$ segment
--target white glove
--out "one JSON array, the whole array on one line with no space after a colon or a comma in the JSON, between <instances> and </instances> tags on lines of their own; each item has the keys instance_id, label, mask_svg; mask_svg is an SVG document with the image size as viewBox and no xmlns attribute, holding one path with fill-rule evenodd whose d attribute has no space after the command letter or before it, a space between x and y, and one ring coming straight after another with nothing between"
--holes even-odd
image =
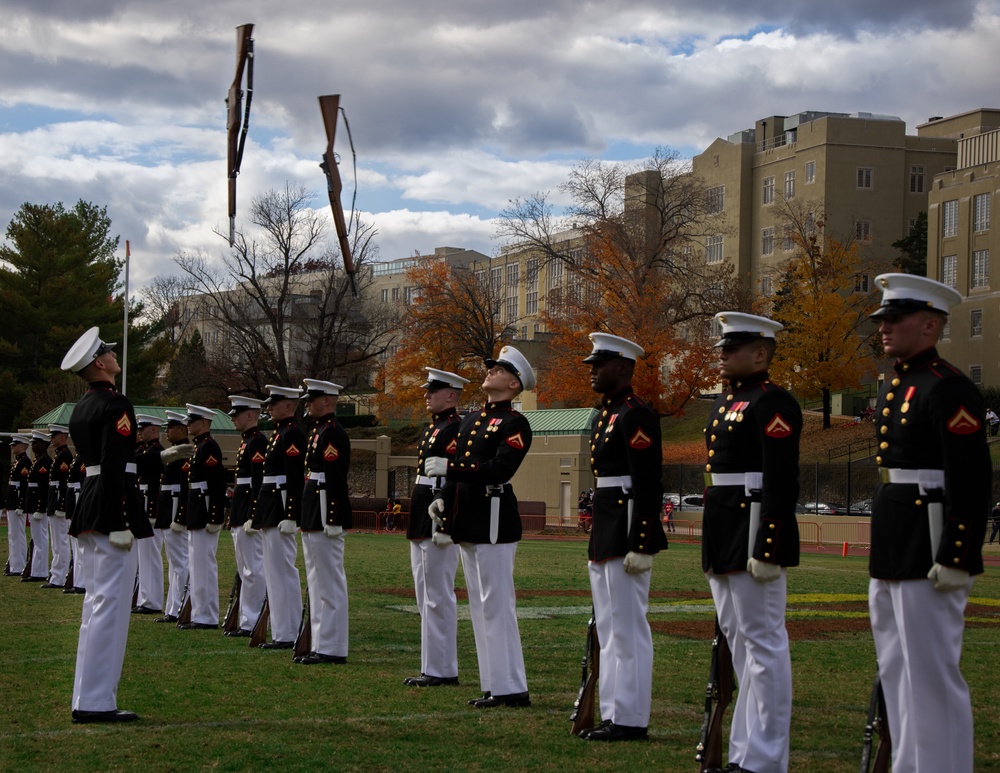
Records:
<instances>
[{"instance_id":1,"label":"white glove","mask_svg":"<svg viewBox=\"0 0 1000 773\"><path fill-rule=\"evenodd\" d=\"M439 499L434 499L428 507L428 514L437 527L439 529L443 527L443 517L446 507L445 503L443 499L437 498Z\"/></svg>"},{"instance_id":2,"label":"white glove","mask_svg":"<svg viewBox=\"0 0 1000 773\"><path fill-rule=\"evenodd\" d=\"M631 551L625 557L623 563L623 567L627 573L635 575L650 571L653 563L653 555Z\"/></svg>"},{"instance_id":3,"label":"white glove","mask_svg":"<svg viewBox=\"0 0 1000 773\"><path fill-rule=\"evenodd\" d=\"M31 520L38 522L44 520L46 514L41 512L36 512L31 514Z\"/></svg>"},{"instance_id":4,"label":"white glove","mask_svg":"<svg viewBox=\"0 0 1000 773\"><path fill-rule=\"evenodd\" d=\"M170 530L175 533L179 534L183 534L186 530L185 525L178 522L171 522L170 526Z\"/></svg>"},{"instance_id":5,"label":"white glove","mask_svg":"<svg viewBox=\"0 0 1000 773\"><path fill-rule=\"evenodd\" d=\"M222 524L207 523L205 527L206 532L211 534L215 534L220 532L222 528Z\"/></svg>"},{"instance_id":6,"label":"white glove","mask_svg":"<svg viewBox=\"0 0 1000 773\"><path fill-rule=\"evenodd\" d=\"M115 547L126 551L130 551L133 541L133 534L127 530L122 531L113 531L108 535L110 544Z\"/></svg>"},{"instance_id":7,"label":"white glove","mask_svg":"<svg viewBox=\"0 0 1000 773\"><path fill-rule=\"evenodd\" d=\"M251 519L248 519L243 523L242 528L245 534L250 535L259 533L258 529L253 528Z\"/></svg>"},{"instance_id":8,"label":"white glove","mask_svg":"<svg viewBox=\"0 0 1000 773\"><path fill-rule=\"evenodd\" d=\"M193 458L196 450L194 445L189 443L172 446L162 451L160 455L162 460L165 464L169 464L181 460Z\"/></svg>"},{"instance_id":9,"label":"white glove","mask_svg":"<svg viewBox=\"0 0 1000 773\"><path fill-rule=\"evenodd\" d=\"M279 522L278 526L280 533L287 535L294 535L298 529L296 522L292 519L285 519Z\"/></svg>"},{"instance_id":10,"label":"white glove","mask_svg":"<svg viewBox=\"0 0 1000 773\"><path fill-rule=\"evenodd\" d=\"M778 579L781 573L781 565L770 563L758 560L754 558L750 558L747 563L747 570L752 576L755 581L762 584L772 582Z\"/></svg>"},{"instance_id":11,"label":"white glove","mask_svg":"<svg viewBox=\"0 0 1000 773\"><path fill-rule=\"evenodd\" d=\"M66 516L66 512L57 510L55 512L55 516L65 518Z\"/></svg>"},{"instance_id":12,"label":"white glove","mask_svg":"<svg viewBox=\"0 0 1000 773\"><path fill-rule=\"evenodd\" d=\"M445 457L428 457L424 462L424 471L426 476L431 477L443 477L447 475L448 469L448 459Z\"/></svg>"},{"instance_id":13,"label":"white glove","mask_svg":"<svg viewBox=\"0 0 1000 773\"><path fill-rule=\"evenodd\" d=\"M432 537L433 544L439 547L446 547L455 544L449 534L439 531L435 531Z\"/></svg>"},{"instance_id":14,"label":"white glove","mask_svg":"<svg viewBox=\"0 0 1000 773\"><path fill-rule=\"evenodd\" d=\"M343 527L339 525L324 525L324 532L327 537L333 539L342 539L344 535Z\"/></svg>"},{"instance_id":15,"label":"white glove","mask_svg":"<svg viewBox=\"0 0 1000 773\"><path fill-rule=\"evenodd\" d=\"M970 582L970 573L964 570L951 568L935 563L927 575L928 579L932 580L934 584L934 589L939 592L951 592L965 588Z\"/></svg>"}]
</instances>

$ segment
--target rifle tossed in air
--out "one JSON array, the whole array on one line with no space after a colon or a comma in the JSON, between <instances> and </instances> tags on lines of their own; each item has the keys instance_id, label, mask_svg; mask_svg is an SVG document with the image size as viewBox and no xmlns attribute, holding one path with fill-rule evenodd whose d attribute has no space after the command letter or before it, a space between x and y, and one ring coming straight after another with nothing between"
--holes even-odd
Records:
<instances>
[{"instance_id":1,"label":"rifle tossed in air","mask_svg":"<svg viewBox=\"0 0 1000 773\"><path fill-rule=\"evenodd\" d=\"M253 91L253 69L254 57L252 33L254 24L245 24L236 28L236 69L234 78L225 101L227 106L228 174L228 211L230 223L229 242L231 248L235 242L236 181L240 170L249 124L250 109ZM244 69L247 74L247 87L245 93L242 89ZM244 93L246 97L245 110L243 104Z\"/></svg>"},{"instance_id":2,"label":"rifle tossed in air","mask_svg":"<svg viewBox=\"0 0 1000 773\"><path fill-rule=\"evenodd\" d=\"M318 97L321 112L327 136L327 143L320 166L327 178L328 194L345 269L353 298L358 299L358 292L355 279L355 267L350 244L348 229L341 200L342 184L336 156L333 151L338 117L340 95L328 95ZM347 124L345 115L345 123L350 140L350 129Z\"/></svg>"}]
</instances>

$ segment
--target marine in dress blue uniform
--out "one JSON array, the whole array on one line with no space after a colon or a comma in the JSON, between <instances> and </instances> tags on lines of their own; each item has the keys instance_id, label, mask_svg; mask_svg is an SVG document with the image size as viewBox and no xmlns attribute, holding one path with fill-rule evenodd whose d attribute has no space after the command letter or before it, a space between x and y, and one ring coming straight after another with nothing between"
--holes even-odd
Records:
<instances>
[{"instance_id":1,"label":"marine in dress blue uniform","mask_svg":"<svg viewBox=\"0 0 1000 773\"><path fill-rule=\"evenodd\" d=\"M48 589L65 587L71 560L71 551L69 533L69 521L66 514L66 501L68 490L68 481L74 457L68 447L68 426L52 424L48 427L54 451L49 480L48 499L46 511L52 556L48 580L39 587Z\"/></svg>"},{"instance_id":2,"label":"marine in dress blue uniform","mask_svg":"<svg viewBox=\"0 0 1000 773\"><path fill-rule=\"evenodd\" d=\"M522 531L519 511L511 480L530 448L532 435L528 420L512 406L512 400L523 390L535 387L535 374L525 356L512 346L503 346L496 359L486 359L487 373L482 386L489 400L480 411L472 411L462 420L456 437L457 449L454 460L434 456L423 461L426 476L448 478L441 496L433 501L428 510L440 530L460 546L476 645L483 696L468 702L479 708L530 706L517 618L513 571L517 545Z\"/></svg>"},{"instance_id":3,"label":"marine in dress blue uniform","mask_svg":"<svg viewBox=\"0 0 1000 773\"><path fill-rule=\"evenodd\" d=\"M117 693L126 647L131 597L137 565L133 539L151 537L152 530L142 508L135 475L136 418L130 401L115 389L115 377L121 372L112 345L101 341L95 326L77 340L62 361L62 369L73 371L90 383L87 391L75 405L69 424L70 433L87 473L72 517L70 532L79 539L80 565L86 590L83 602L72 703L72 719L77 723L134 721L138 715L117 708Z\"/></svg>"},{"instance_id":4,"label":"marine in dress blue uniform","mask_svg":"<svg viewBox=\"0 0 1000 773\"><path fill-rule=\"evenodd\" d=\"M163 562L162 558L163 532L155 527L161 475L164 466L161 457L163 449L159 439L160 430L163 422L157 417L146 414L137 414L138 432L138 441L136 449L136 464L138 484L146 516L153 528L153 537L138 543L139 582L136 605L132 610L132 614L162 614L164 593Z\"/></svg>"},{"instance_id":5,"label":"marine in dress blue uniform","mask_svg":"<svg viewBox=\"0 0 1000 773\"><path fill-rule=\"evenodd\" d=\"M158 623L176 623L189 589L189 549L187 531L188 478L191 457L195 454L195 446L189 442L187 427L187 414L168 410L166 414L166 434L170 447L161 450L160 457L163 464L154 526L162 536L168 565L167 574L167 590L163 616L153 619Z\"/></svg>"},{"instance_id":6,"label":"marine in dress blue uniform","mask_svg":"<svg viewBox=\"0 0 1000 773\"><path fill-rule=\"evenodd\" d=\"M46 515L48 494L48 489L52 460L47 451L51 441L48 434L36 430L31 433L31 446L34 459L28 475L24 509L29 516L31 535L34 545L29 576L22 578L22 582L37 582L44 583L48 580L49 562L49 533Z\"/></svg>"},{"instance_id":7,"label":"marine in dress blue uniform","mask_svg":"<svg viewBox=\"0 0 1000 773\"><path fill-rule=\"evenodd\" d=\"M591 427L591 469L596 479L592 528L588 550L588 565L600 651L599 691L602 723L580 735L589 741L621 741L647 738L651 705L653 650L651 631L646 617L653 555L668 547L659 516L662 499L662 448L659 416L631 390L635 361L645 353L640 345L617 336L596 332L589 335L594 348L583 362L590 365L591 388L603 395L600 410Z\"/></svg>"},{"instance_id":8,"label":"marine in dress blue uniform","mask_svg":"<svg viewBox=\"0 0 1000 773\"><path fill-rule=\"evenodd\" d=\"M32 463L27 453L31 437L15 433L11 436L11 452L12 458L11 469L7 487L6 504L8 527L8 560L5 575L20 578L27 564L27 551L28 543L25 530L25 518L23 503L27 487L27 478L30 472Z\"/></svg>"},{"instance_id":9,"label":"marine in dress blue uniform","mask_svg":"<svg viewBox=\"0 0 1000 773\"><path fill-rule=\"evenodd\" d=\"M73 516L83 483L86 477L85 467L78 451L73 458L67 482L67 489L65 507L66 517L71 525ZM72 553L72 563L71 567L72 579L71 587L67 587L63 592L69 594L84 594L83 578L80 561L79 540L71 533L69 536Z\"/></svg>"},{"instance_id":10,"label":"marine in dress blue uniform","mask_svg":"<svg viewBox=\"0 0 1000 773\"><path fill-rule=\"evenodd\" d=\"M966 606L974 576L983 572L982 550L991 498L991 463L986 441L985 408L980 391L966 376L939 356L935 347L950 310L961 302L961 295L952 288L925 277L888 273L875 279L884 296L873 317L878 323L884 351L896 360L877 399L875 422L880 480L872 504L869 602L871 622L892 742L893 771L969 773L973 770L973 719L969 691L959 667Z\"/></svg>"},{"instance_id":11,"label":"marine in dress blue uniform","mask_svg":"<svg viewBox=\"0 0 1000 773\"><path fill-rule=\"evenodd\" d=\"M785 568L799 565L799 536L795 510L798 494L798 456L802 422L800 406L791 394L770 380L767 370L781 324L765 318L736 312L723 312L716 315L723 332L718 344L720 373L726 381L726 388L713 404L705 431L708 455L702 541L702 565L710 585L720 626L732 653L739 689L729 737L729 769L757 773L785 773L788 769L792 692L791 665L785 618L787 588Z\"/></svg>"},{"instance_id":12,"label":"marine in dress blue uniform","mask_svg":"<svg viewBox=\"0 0 1000 773\"><path fill-rule=\"evenodd\" d=\"M469 380L454 373L427 367L427 380L422 386L431 421L424 431L419 444L416 482L412 491L407 537L410 542L411 569L421 626L421 672L419 676L405 678L404 684L420 687L432 687L458 684L457 633L457 602L454 585L460 551L448 535L438 533L428 511L430 504L438 497L444 480L426 475L425 460L432 457L455 460L457 452L457 438L460 422L457 407L462 390Z\"/></svg>"}]
</instances>

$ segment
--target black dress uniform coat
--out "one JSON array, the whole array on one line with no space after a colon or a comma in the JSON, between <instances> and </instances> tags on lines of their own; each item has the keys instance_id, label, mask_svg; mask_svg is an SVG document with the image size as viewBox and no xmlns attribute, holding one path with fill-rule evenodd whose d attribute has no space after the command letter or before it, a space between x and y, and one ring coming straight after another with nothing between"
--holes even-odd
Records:
<instances>
[{"instance_id":1,"label":"black dress uniform coat","mask_svg":"<svg viewBox=\"0 0 1000 773\"><path fill-rule=\"evenodd\" d=\"M895 372L881 390L876 406L875 427L880 450L877 459L880 469L943 470L945 485L943 495L944 531L937 554L932 560L927 511L931 499L942 500L941 491L922 496L917 484L879 483L872 504L870 575L878 579L913 579L925 577L935 561L943 566L964 570L974 575L983 572L982 550L991 499L991 466L984 419L985 409L981 394L971 380L940 357L933 348L895 365Z\"/></svg>"},{"instance_id":2,"label":"black dress uniform coat","mask_svg":"<svg viewBox=\"0 0 1000 773\"><path fill-rule=\"evenodd\" d=\"M631 551L653 555L668 547L660 519L662 500L662 447L659 417L647 404L635 395L630 387L602 399L601 410L591 424L591 469L596 478L630 476L633 485L627 495L621 487L597 488L594 495L594 513L588 553L589 560L598 562L623 557ZM628 505L630 498L633 504L632 526L629 530Z\"/></svg>"},{"instance_id":3,"label":"black dress uniform coat","mask_svg":"<svg viewBox=\"0 0 1000 773\"><path fill-rule=\"evenodd\" d=\"M188 475L190 468L190 459L184 459L172 462L164 466L161 480L155 525L156 529L169 529L172 522L187 525ZM177 492L168 489L174 486L180 486ZM174 512L174 500L178 503L176 514Z\"/></svg>"},{"instance_id":4,"label":"black dress uniform coat","mask_svg":"<svg viewBox=\"0 0 1000 773\"><path fill-rule=\"evenodd\" d=\"M304 485L305 460L307 448L307 442L304 434L297 426L292 416L278 422L268 444L265 456L263 473L264 477L285 476L284 484L263 483L253 512L252 525L255 529L275 527L283 520L293 520L298 524L300 520L301 498ZM286 492L286 499L283 503L282 491Z\"/></svg>"},{"instance_id":5,"label":"black dress uniform coat","mask_svg":"<svg viewBox=\"0 0 1000 773\"><path fill-rule=\"evenodd\" d=\"M83 483L86 477L84 464L78 452L73 459L67 481L67 489L65 505L65 511L68 519L72 519Z\"/></svg>"},{"instance_id":6,"label":"black dress uniform coat","mask_svg":"<svg viewBox=\"0 0 1000 773\"><path fill-rule=\"evenodd\" d=\"M126 471L126 465L135 463L136 421L132 404L108 382L93 382L74 408L69 424L70 434L85 467L100 466L101 474L86 477L70 524L70 533L75 536L91 531L107 535L114 531L130 530L136 538L152 537L153 531L144 513L135 473Z\"/></svg>"},{"instance_id":7,"label":"black dress uniform coat","mask_svg":"<svg viewBox=\"0 0 1000 773\"><path fill-rule=\"evenodd\" d=\"M233 494L230 515L230 526L235 529L242 526L252 515L254 506L262 484L265 455L268 444L267 438L256 426L242 432L242 441L236 457L236 474L237 482ZM250 479L250 483L241 483L237 481Z\"/></svg>"},{"instance_id":8,"label":"black dress uniform coat","mask_svg":"<svg viewBox=\"0 0 1000 773\"><path fill-rule=\"evenodd\" d=\"M139 445L136 452L137 479L145 502L147 518L156 522L158 511L160 488L160 482L164 467L161 457L163 447L158 437ZM166 527L160 527L158 523L154 523L156 528L169 528L169 521Z\"/></svg>"},{"instance_id":9,"label":"black dress uniform coat","mask_svg":"<svg viewBox=\"0 0 1000 773\"><path fill-rule=\"evenodd\" d=\"M481 411L470 412L461 422L456 438L456 457L449 462L447 483L444 490L444 501L453 503L452 509L445 513L443 532L449 534L455 542L490 543L491 499L499 495L499 526L497 543L509 543L521 540L522 529L516 497L509 482L519 467L530 447L532 437L528 419L512 408L510 401L488 403ZM503 488L498 494L489 487L499 487Z\"/></svg>"},{"instance_id":10,"label":"black dress uniform coat","mask_svg":"<svg viewBox=\"0 0 1000 773\"><path fill-rule=\"evenodd\" d=\"M58 512L66 513L69 475L73 464L73 456L68 447L64 446L57 451L52 463L48 499L47 515L53 516ZM54 482L58 483L57 487L50 484Z\"/></svg>"},{"instance_id":11,"label":"black dress uniform coat","mask_svg":"<svg viewBox=\"0 0 1000 773\"><path fill-rule=\"evenodd\" d=\"M48 487L52 460L47 453L40 453L34 460L27 479L27 489L25 501L25 512L29 514L40 512L46 512L48 503Z\"/></svg>"},{"instance_id":12,"label":"black dress uniform coat","mask_svg":"<svg viewBox=\"0 0 1000 773\"><path fill-rule=\"evenodd\" d=\"M341 526L344 530L352 528L352 511L348 490L347 477L350 464L350 442L346 432L332 413L318 419L310 437L306 462L306 473L323 473L324 482L310 478L306 479L302 496L300 527L303 532L322 531L327 526ZM320 490L326 490L326 511L321 510Z\"/></svg>"},{"instance_id":13,"label":"black dress uniform coat","mask_svg":"<svg viewBox=\"0 0 1000 773\"><path fill-rule=\"evenodd\" d=\"M19 510L23 512L28 489L27 484L32 465L32 462L26 452L22 452L14 459L8 486L9 495L7 501L7 507L11 510Z\"/></svg>"},{"instance_id":14,"label":"black dress uniform coat","mask_svg":"<svg viewBox=\"0 0 1000 773\"><path fill-rule=\"evenodd\" d=\"M190 461L188 476L188 492L187 525L188 530L204 529L207 524L222 525L225 520L226 490L226 476L221 448L218 443L207 431L193 439L197 450Z\"/></svg>"},{"instance_id":15,"label":"black dress uniform coat","mask_svg":"<svg viewBox=\"0 0 1000 773\"><path fill-rule=\"evenodd\" d=\"M709 460L705 472L726 473L763 472L760 525L754 545L753 558L786 567L798 565L800 546L795 509L799 492L798 459L802 420L800 407L792 395L771 381L766 371L731 382L728 389L714 402L705 431ZM702 570L718 573L746 570L751 499L743 486L711 486L706 489L703 521Z\"/></svg>"},{"instance_id":16,"label":"black dress uniform coat","mask_svg":"<svg viewBox=\"0 0 1000 773\"><path fill-rule=\"evenodd\" d=\"M457 436L460 424L460 419L456 410L453 408L445 412L435 415L423 434L419 445L417 475L425 477L424 462L427 457L444 457L451 461L456 458L457 448ZM432 523L428 513L429 503L442 494L429 484L416 484L411 494L410 514L406 537L412 541L432 537Z\"/></svg>"}]
</instances>

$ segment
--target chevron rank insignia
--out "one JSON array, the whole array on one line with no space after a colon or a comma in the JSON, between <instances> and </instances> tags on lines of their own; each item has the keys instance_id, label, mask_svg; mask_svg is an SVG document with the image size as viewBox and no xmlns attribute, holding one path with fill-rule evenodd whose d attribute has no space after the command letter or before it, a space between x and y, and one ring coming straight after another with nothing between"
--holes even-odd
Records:
<instances>
[{"instance_id":1,"label":"chevron rank insignia","mask_svg":"<svg viewBox=\"0 0 1000 773\"><path fill-rule=\"evenodd\" d=\"M652 440L640 427L629 440L629 444L633 449L642 450L652 446Z\"/></svg>"},{"instance_id":2,"label":"chevron rank insignia","mask_svg":"<svg viewBox=\"0 0 1000 773\"><path fill-rule=\"evenodd\" d=\"M286 450L286 456L295 457L301 455L300 449L293 442Z\"/></svg>"},{"instance_id":3,"label":"chevron rank insignia","mask_svg":"<svg viewBox=\"0 0 1000 773\"><path fill-rule=\"evenodd\" d=\"M965 435L972 434L979 430L980 426L980 422L978 418L972 414L962 405L950 420L946 424L948 431L954 434Z\"/></svg>"},{"instance_id":4,"label":"chevron rank insignia","mask_svg":"<svg viewBox=\"0 0 1000 773\"><path fill-rule=\"evenodd\" d=\"M768 437L777 438L784 438L792 435L792 428L777 412L765 428L765 433Z\"/></svg>"},{"instance_id":5,"label":"chevron rank insignia","mask_svg":"<svg viewBox=\"0 0 1000 773\"><path fill-rule=\"evenodd\" d=\"M446 448L446 453L454 455L457 451L457 439L453 438Z\"/></svg>"},{"instance_id":6,"label":"chevron rank insignia","mask_svg":"<svg viewBox=\"0 0 1000 773\"><path fill-rule=\"evenodd\" d=\"M209 455L205 461L205 466L211 467L216 466L220 463L218 458L213 455Z\"/></svg>"},{"instance_id":7,"label":"chevron rank insignia","mask_svg":"<svg viewBox=\"0 0 1000 773\"><path fill-rule=\"evenodd\" d=\"M507 438L506 442L512 447L520 450L525 448L525 445L522 434L519 432L514 435Z\"/></svg>"},{"instance_id":8,"label":"chevron rank insignia","mask_svg":"<svg viewBox=\"0 0 1000 773\"><path fill-rule=\"evenodd\" d=\"M263 463L265 458L259 451L256 451L251 459L251 463Z\"/></svg>"},{"instance_id":9,"label":"chevron rank insignia","mask_svg":"<svg viewBox=\"0 0 1000 773\"><path fill-rule=\"evenodd\" d=\"M329 443L324 450L323 454L323 458L327 461L336 461L339 457L339 452L337 448L331 443Z\"/></svg>"},{"instance_id":10,"label":"chevron rank insignia","mask_svg":"<svg viewBox=\"0 0 1000 773\"><path fill-rule=\"evenodd\" d=\"M122 416L116 421L116 431L123 436L127 436L131 434L132 424L127 412L123 412Z\"/></svg>"}]
</instances>

